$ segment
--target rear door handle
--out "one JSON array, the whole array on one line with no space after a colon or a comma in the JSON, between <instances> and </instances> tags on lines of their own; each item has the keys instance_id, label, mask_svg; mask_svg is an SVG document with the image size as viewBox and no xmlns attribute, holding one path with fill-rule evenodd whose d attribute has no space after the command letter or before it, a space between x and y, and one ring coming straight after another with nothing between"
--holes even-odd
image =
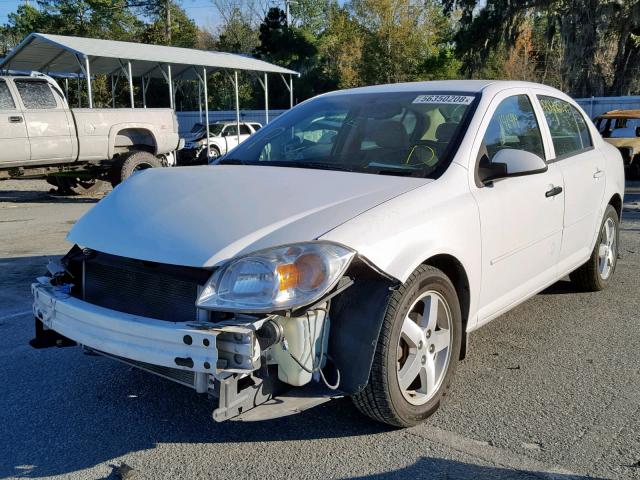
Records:
<instances>
[{"instance_id":1,"label":"rear door handle","mask_svg":"<svg viewBox=\"0 0 640 480\"><path fill-rule=\"evenodd\" d=\"M556 186L552 188L545 193L545 197L547 197L547 198L555 196L559 194L563 191L563 188L559 186Z\"/></svg>"},{"instance_id":2,"label":"rear door handle","mask_svg":"<svg viewBox=\"0 0 640 480\"><path fill-rule=\"evenodd\" d=\"M9 116L8 118L10 123L22 123L23 121L23 117L21 116Z\"/></svg>"},{"instance_id":3,"label":"rear door handle","mask_svg":"<svg viewBox=\"0 0 640 480\"><path fill-rule=\"evenodd\" d=\"M597 179L602 177L603 175L604 177L605 172L599 169L593 174L593 178Z\"/></svg>"}]
</instances>

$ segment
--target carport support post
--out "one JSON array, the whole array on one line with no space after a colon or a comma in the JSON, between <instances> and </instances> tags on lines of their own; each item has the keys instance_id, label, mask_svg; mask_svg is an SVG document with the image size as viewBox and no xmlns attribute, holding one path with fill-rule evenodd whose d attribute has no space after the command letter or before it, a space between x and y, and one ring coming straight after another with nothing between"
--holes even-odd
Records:
<instances>
[{"instance_id":1,"label":"carport support post","mask_svg":"<svg viewBox=\"0 0 640 480\"><path fill-rule=\"evenodd\" d=\"M237 133L237 137L238 145L240 142L240 121L239 98L238 75L237 69L234 73L234 82L235 96L236 118Z\"/></svg>"},{"instance_id":2,"label":"carport support post","mask_svg":"<svg viewBox=\"0 0 640 480\"><path fill-rule=\"evenodd\" d=\"M129 85L130 97L130 104L131 108L135 108L134 99L134 92L133 83L132 70L131 61L127 60L127 73Z\"/></svg>"},{"instance_id":3,"label":"carport support post","mask_svg":"<svg viewBox=\"0 0 640 480\"><path fill-rule=\"evenodd\" d=\"M65 92L67 103L69 102L69 83L68 78L65 78Z\"/></svg>"},{"instance_id":4,"label":"carport support post","mask_svg":"<svg viewBox=\"0 0 640 480\"><path fill-rule=\"evenodd\" d=\"M265 106L265 124L269 124L269 113L268 92L268 76L266 72L264 74L264 84Z\"/></svg>"},{"instance_id":5,"label":"carport support post","mask_svg":"<svg viewBox=\"0 0 640 480\"><path fill-rule=\"evenodd\" d=\"M293 77L291 74L289 77L289 83L290 103L290 108L293 108L294 104L293 89Z\"/></svg>"},{"instance_id":6,"label":"carport support post","mask_svg":"<svg viewBox=\"0 0 640 480\"><path fill-rule=\"evenodd\" d=\"M92 90L91 83L90 63L88 55L84 57L85 65L85 74L87 85L88 100L88 104L90 109L93 108Z\"/></svg>"},{"instance_id":7,"label":"carport support post","mask_svg":"<svg viewBox=\"0 0 640 480\"><path fill-rule=\"evenodd\" d=\"M208 101L207 78L207 71L206 67L203 67L203 88L204 92L205 120L204 124L206 133L206 158L208 164L209 158L209 149L210 151L209 143L209 139L210 135L209 130L209 120Z\"/></svg>"},{"instance_id":8,"label":"carport support post","mask_svg":"<svg viewBox=\"0 0 640 480\"><path fill-rule=\"evenodd\" d=\"M174 96L173 89L172 72L171 65L167 63L167 73L169 90L170 100L170 108L174 110Z\"/></svg>"}]
</instances>

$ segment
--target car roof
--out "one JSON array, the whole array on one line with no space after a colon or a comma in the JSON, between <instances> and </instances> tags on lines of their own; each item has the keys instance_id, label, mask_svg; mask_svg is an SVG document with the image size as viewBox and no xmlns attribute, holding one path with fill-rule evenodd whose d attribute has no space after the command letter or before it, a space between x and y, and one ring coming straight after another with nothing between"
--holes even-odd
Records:
<instances>
[{"instance_id":1,"label":"car roof","mask_svg":"<svg viewBox=\"0 0 640 480\"><path fill-rule=\"evenodd\" d=\"M440 91L445 92L458 92L479 93L490 87L496 90L503 90L511 88L534 88L547 90L551 93L557 94L561 92L554 88L542 84L530 82L505 80L440 80L436 81L410 82L360 87L351 89L334 91L324 95L336 95L348 93L382 93L423 91L436 92Z\"/></svg>"},{"instance_id":2,"label":"car roof","mask_svg":"<svg viewBox=\"0 0 640 480\"><path fill-rule=\"evenodd\" d=\"M640 119L640 110L636 109L631 109L627 110L612 110L604 113L598 116L600 118L621 118L636 119Z\"/></svg>"}]
</instances>

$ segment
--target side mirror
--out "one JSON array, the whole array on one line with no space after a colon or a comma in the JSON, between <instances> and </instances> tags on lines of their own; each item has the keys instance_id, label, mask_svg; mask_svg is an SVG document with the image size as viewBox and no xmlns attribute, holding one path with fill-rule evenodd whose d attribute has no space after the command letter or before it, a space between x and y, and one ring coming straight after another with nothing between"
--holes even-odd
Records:
<instances>
[{"instance_id":1,"label":"side mirror","mask_svg":"<svg viewBox=\"0 0 640 480\"><path fill-rule=\"evenodd\" d=\"M479 178L482 183L486 183L503 178L543 173L548 169L547 165L543 159L532 153L523 150L509 149L502 149L495 154L492 161L485 155L481 158L479 168Z\"/></svg>"}]
</instances>

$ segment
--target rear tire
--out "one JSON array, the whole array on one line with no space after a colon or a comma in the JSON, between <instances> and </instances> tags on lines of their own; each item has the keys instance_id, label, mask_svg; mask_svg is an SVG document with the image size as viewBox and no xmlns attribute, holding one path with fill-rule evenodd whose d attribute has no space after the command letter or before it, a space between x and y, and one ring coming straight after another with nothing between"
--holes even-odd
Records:
<instances>
[{"instance_id":1,"label":"rear tire","mask_svg":"<svg viewBox=\"0 0 640 480\"><path fill-rule=\"evenodd\" d=\"M114 187L128 178L133 174L148 168L159 168L163 166L161 159L146 151L132 151L122 156L119 162L114 165L111 177L111 183Z\"/></svg>"},{"instance_id":2,"label":"rear tire","mask_svg":"<svg viewBox=\"0 0 640 480\"><path fill-rule=\"evenodd\" d=\"M609 283L614 274L617 263L619 239L619 219L616 210L608 204L600 228L597 240L591 255L588 261L569 275L573 284L581 290L591 292L603 290Z\"/></svg>"},{"instance_id":3,"label":"rear tire","mask_svg":"<svg viewBox=\"0 0 640 480\"><path fill-rule=\"evenodd\" d=\"M458 298L455 289L450 280L443 272L433 266L421 265L398 290L394 291L388 303L368 382L364 390L352 396L353 403L361 412L377 421L399 427L410 427L422 422L436 411L448 390L459 360L462 335L462 317Z\"/></svg>"}]
</instances>

